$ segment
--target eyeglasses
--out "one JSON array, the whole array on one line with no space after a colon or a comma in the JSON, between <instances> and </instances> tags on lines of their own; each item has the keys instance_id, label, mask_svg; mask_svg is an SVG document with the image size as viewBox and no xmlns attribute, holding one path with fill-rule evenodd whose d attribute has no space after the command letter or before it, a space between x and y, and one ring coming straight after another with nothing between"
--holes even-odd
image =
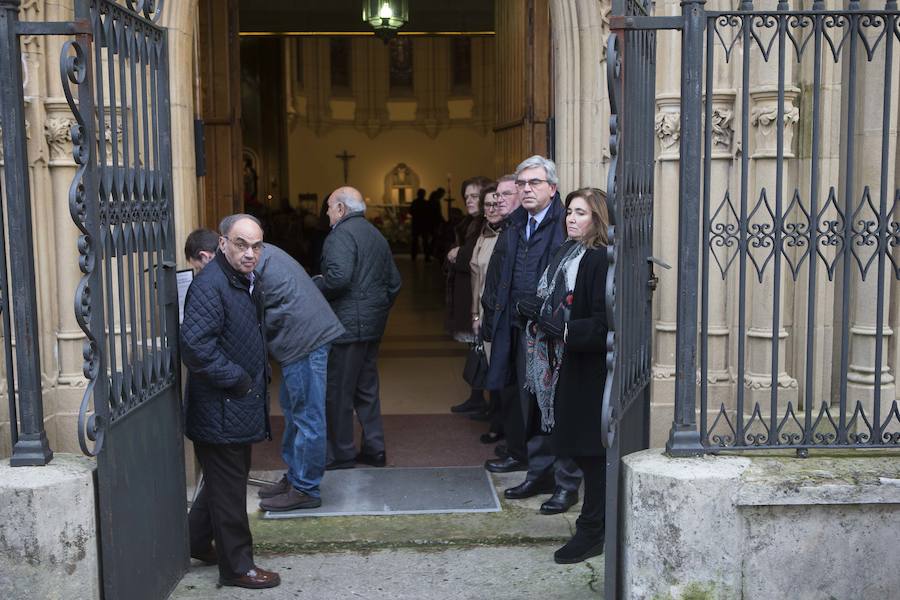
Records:
<instances>
[{"instance_id":1,"label":"eyeglasses","mask_svg":"<svg viewBox=\"0 0 900 600\"><path fill-rule=\"evenodd\" d=\"M244 239L238 238L236 241L232 240L227 236L222 236L228 241L232 243L236 249L237 249L242 253L246 252L248 249L253 251L254 254L260 254L264 247L264 243L262 241L252 244L247 243Z\"/></svg>"},{"instance_id":2,"label":"eyeglasses","mask_svg":"<svg viewBox=\"0 0 900 600\"><path fill-rule=\"evenodd\" d=\"M484 206L485 211L491 210L498 209L501 203L499 202L486 202L485 201Z\"/></svg>"},{"instance_id":3,"label":"eyeglasses","mask_svg":"<svg viewBox=\"0 0 900 600\"><path fill-rule=\"evenodd\" d=\"M496 193L496 192L491 195L496 200L505 202L518 194L515 192L510 192Z\"/></svg>"},{"instance_id":4,"label":"eyeglasses","mask_svg":"<svg viewBox=\"0 0 900 600\"><path fill-rule=\"evenodd\" d=\"M523 180L516 180L515 183L518 189L525 189L526 185L532 188L535 188L544 183L548 183L547 179L541 179L533 178L535 179Z\"/></svg>"}]
</instances>

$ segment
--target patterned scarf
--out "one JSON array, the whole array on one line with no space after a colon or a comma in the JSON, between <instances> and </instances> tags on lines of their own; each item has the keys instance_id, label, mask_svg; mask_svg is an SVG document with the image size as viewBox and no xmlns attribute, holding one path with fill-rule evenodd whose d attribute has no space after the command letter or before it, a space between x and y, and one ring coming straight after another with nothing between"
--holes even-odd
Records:
<instances>
[{"instance_id":1,"label":"patterned scarf","mask_svg":"<svg viewBox=\"0 0 900 600\"><path fill-rule=\"evenodd\" d=\"M535 394L541 414L541 429L545 432L551 431L555 423L554 416L554 400L564 349L563 339L549 336L533 321L529 321L525 327L526 343L526 375L525 388ZM579 266L586 249L584 245L573 240L568 240L557 252L556 256L561 258L555 266L552 261L540 278L536 295L542 300L541 317L569 320L575 282Z\"/></svg>"}]
</instances>

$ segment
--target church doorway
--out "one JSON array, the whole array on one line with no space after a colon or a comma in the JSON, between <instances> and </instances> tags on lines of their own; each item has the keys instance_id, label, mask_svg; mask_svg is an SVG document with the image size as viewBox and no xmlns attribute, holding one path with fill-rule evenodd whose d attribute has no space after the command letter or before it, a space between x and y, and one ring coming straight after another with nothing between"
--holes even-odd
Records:
<instances>
[{"instance_id":1,"label":"church doorway","mask_svg":"<svg viewBox=\"0 0 900 600\"><path fill-rule=\"evenodd\" d=\"M200 219L213 226L222 215L241 210L258 214L266 225L266 238L294 255L312 273L317 272L319 252L329 229L320 209L329 192L343 184L359 188L367 203L366 215L390 241L403 279L403 289L391 313L380 354L381 397L389 466L474 466L493 456L493 446L478 442L488 424L450 413L450 406L464 401L471 393L461 376L468 347L452 340L445 328L445 273L439 260L428 263L410 260L409 205L419 189L446 189L441 215L448 223L462 216L460 181L478 175L494 178L509 172L522 158L535 153L550 154L552 134L548 2L410 1L410 23L388 43L376 38L360 17L360 1L200 0L200 40L208 55L199 57L207 166ZM266 471L280 467L279 446L274 442L255 449L255 468ZM283 425L274 386L271 403L276 441Z\"/></svg>"}]
</instances>

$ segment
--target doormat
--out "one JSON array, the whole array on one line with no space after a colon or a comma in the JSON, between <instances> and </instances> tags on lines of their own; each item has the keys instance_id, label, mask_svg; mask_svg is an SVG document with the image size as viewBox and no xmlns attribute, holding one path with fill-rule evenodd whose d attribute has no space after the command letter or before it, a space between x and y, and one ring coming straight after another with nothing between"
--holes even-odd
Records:
<instances>
[{"instance_id":1,"label":"doormat","mask_svg":"<svg viewBox=\"0 0 900 600\"><path fill-rule=\"evenodd\" d=\"M321 485L322 505L315 509L263 513L263 519L282 519L308 517L374 515L498 512L500 508L499 500L489 474L481 467L468 467L354 468L326 472Z\"/></svg>"}]
</instances>

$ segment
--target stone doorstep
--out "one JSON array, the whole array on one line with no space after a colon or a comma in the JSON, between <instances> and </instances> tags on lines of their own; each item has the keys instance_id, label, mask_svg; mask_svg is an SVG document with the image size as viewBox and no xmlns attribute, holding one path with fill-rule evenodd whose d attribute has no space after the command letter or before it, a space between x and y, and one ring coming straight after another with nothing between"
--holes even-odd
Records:
<instances>
[{"instance_id":1,"label":"stone doorstep","mask_svg":"<svg viewBox=\"0 0 900 600\"><path fill-rule=\"evenodd\" d=\"M522 483L525 473L491 474L502 506L500 512L362 516L342 516L272 520L263 520L258 509L257 486L248 486L248 510L255 549L268 553L309 553L340 550L368 550L384 548L439 548L453 546L487 546L565 543L572 534L581 507L580 503L562 515L540 515L539 506L549 495L518 501L505 500L502 495L504 489ZM278 480L282 472L252 472L251 477L272 481Z\"/></svg>"}]
</instances>

